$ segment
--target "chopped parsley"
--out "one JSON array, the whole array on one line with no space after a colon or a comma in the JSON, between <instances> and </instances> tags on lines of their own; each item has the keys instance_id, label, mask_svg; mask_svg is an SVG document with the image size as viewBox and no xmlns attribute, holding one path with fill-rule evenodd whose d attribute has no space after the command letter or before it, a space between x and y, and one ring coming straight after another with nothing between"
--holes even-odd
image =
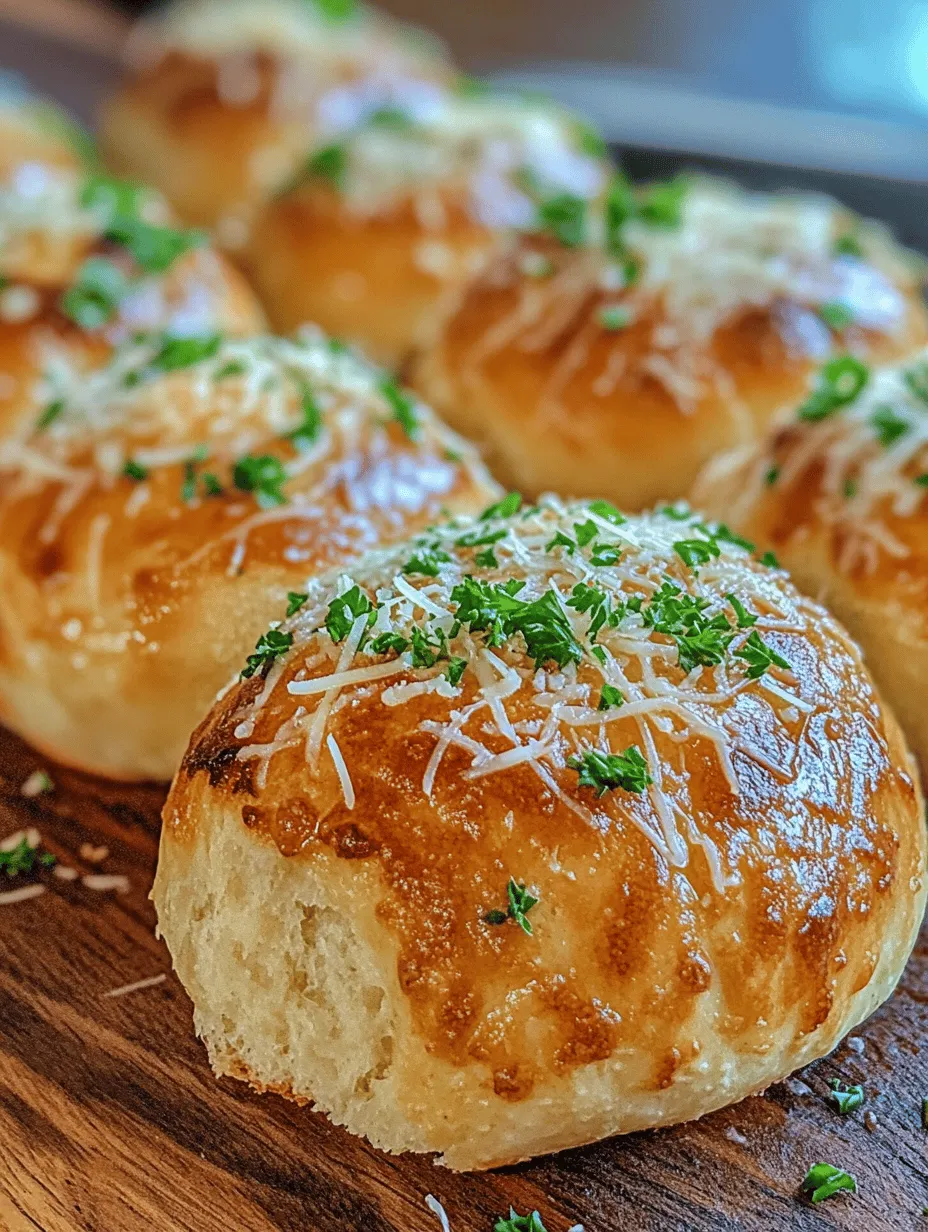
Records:
<instances>
[{"instance_id":1,"label":"chopped parsley","mask_svg":"<svg viewBox=\"0 0 928 1232\"><path fill-rule=\"evenodd\" d=\"M34 871L36 864L43 866L49 866L55 863L55 857L50 854L40 854L37 848L31 847L24 835L15 846L8 851L0 851L0 870L9 878Z\"/></svg>"},{"instance_id":2,"label":"chopped parsley","mask_svg":"<svg viewBox=\"0 0 928 1232\"><path fill-rule=\"evenodd\" d=\"M243 375L246 370L245 364L239 360L229 360L220 370L215 373L213 379L217 382L237 376Z\"/></svg>"},{"instance_id":3,"label":"chopped parsley","mask_svg":"<svg viewBox=\"0 0 928 1232\"><path fill-rule=\"evenodd\" d=\"M312 0L314 7L325 17L331 21L339 23L347 21L354 17L357 11L357 0Z\"/></svg>"},{"instance_id":4,"label":"chopped parsley","mask_svg":"<svg viewBox=\"0 0 928 1232\"><path fill-rule=\"evenodd\" d=\"M573 755L567 759L567 766L578 771L580 787L591 787L599 798L610 790L622 789L631 793L641 793L653 780L649 773L648 764L638 748L633 745L620 754L605 753L595 748L587 748L579 755Z\"/></svg>"},{"instance_id":5,"label":"chopped parsley","mask_svg":"<svg viewBox=\"0 0 928 1232\"><path fill-rule=\"evenodd\" d=\"M726 597L735 612L738 628L743 629L748 628L756 624L758 617L749 613L741 601L733 594L727 594Z\"/></svg>"},{"instance_id":6,"label":"chopped parsley","mask_svg":"<svg viewBox=\"0 0 928 1232\"><path fill-rule=\"evenodd\" d=\"M151 362L151 367L161 372L171 372L191 366L213 357L221 346L222 338L218 333L202 335L176 335L166 332L162 337L160 348Z\"/></svg>"},{"instance_id":7,"label":"chopped parsley","mask_svg":"<svg viewBox=\"0 0 928 1232\"><path fill-rule=\"evenodd\" d=\"M461 547L474 547L495 544L505 538L508 532L504 530L492 531L478 529L467 533L455 540L455 545Z\"/></svg>"},{"instance_id":8,"label":"chopped parsley","mask_svg":"<svg viewBox=\"0 0 928 1232\"><path fill-rule=\"evenodd\" d=\"M412 666L418 668L431 668L439 659L447 657L446 638L442 630L436 630L437 637L430 636L429 632L418 626L414 626L411 631L411 644Z\"/></svg>"},{"instance_id":9,"label":"chopped parsley","mask_svg":"<svg viewBox=\"0 0 928 1232\"><path fill-rule=\"evenodd\" d=\"M589 613L590 622L587 634L591 642L595 640L601 628L607 623L612 627L617 627L622 614L612 608L608 594L601 588L584 583L577 583L566 602L567 606L581 613Z\"/></svg>"},{"instance_id":10,"label":"chopped parsley","mask_svg":"<svg viewBox=\"0 0 928 1232\"><path fill-rule=\"evenodd\" d=\"M286 653L293 645L293 634L276 629L271 629L260 637L252 654L247 658L245 667L241 673L241 679L249 679L259 672L266 677L277 658Z\"/></svg>"},{"instance_id":11,"label":"chopped parsley","mask_svg":"<svg viewBox=\"0 0 928 1232\"><path fill-rule=\"evenodd\" d=\"M854 356L844 355L832 359L820 370L816 387L797 412L798 419L807 422L820 422L856 399L868 382L870 373L868 366Z\"/></svg>"},{"instance_id":12,"label":"chopped parsley","mask_svg":"<svg viewBox=\"0 0 928 1232\"><path fill-rule=\"evenodd\" d=\"M498 567L499 562L492 547L486 547L474 555L474 563L478 566L476 567L489 569Z\"/></svg>"},{"instance_id":13,"label":"chopped parsley","mask_svg":"<svg viewBox=\"0 0 928 1232\"><path fill-rule=\"evenodd\" d=\"M316 402L308 382L300 378L300 405L302 420L298 427L287 435L287 439L299 450L304 450L310 448L318 438L322 424L321 412Z\"/></svg>"},{"instance_id":14,"label":"chopped parsley","mask_svg":"<svg viewBox=\"0 0 928 1232\"><path fill-rule=\"evenodd\" d=\"M625 252L622 230L630 218L634 216L636 209L634 191L630 182L622 171L616 171L610 183L605 205L605 216L607 248L613 256L623 256Z\"/></svg>"},{"instance_id":15,"label":"chopped parsley","mask_svg":"<svg viewBox=\"0 0 928 1232\"><path fill-rule=\"evenodd\" d=\"M846 232L837 238L834 243L833 250L835 255L842 256L850 256L856 258L862 258L864 254L860 241L853 232Z\"/></svg>"},{"instance_id":16,"label":"chopped parsley","mask_svg":"<svg viewBox=\"0 0 928 1232\"><path fill-rule=\"evenodd\" d=\"M770 568L777 569L780 567L778 559L772 551L766 550L760 558L760 563L765 566Z\"/></svg>"},{"instance_id":17,"label":"chopped parsley","mask_svg":"<svg viewBox=\"0 0 928 1232\"><path fill-rule=\"evenodd\" d=\"M91 257L82 264L77 273L76 281L63 293L60 303L62 312L81 329L90 330L98 329L111 320L129 289L129 280L119 267L105 258Z\"/></svg>"},{"instance_id":18,"label":"chopped parsley","mask_svg":"<svg viewBox=\"0 0 928 1232\"><path fill-rule=\"evenodd\" d=\"M547 1232L537 1210L529 1215L525 1216L518 1215L511 1206L508 1219L500 1218L494 1226L494 1232Z\"/></svg>"},{"instance_id":19,"label":"chopped parsley","mask_svg":"<svg viewBox=\"0 0 928 1232\"><path fill-rule=\"evenodd\" d=\"M41 432L48 428L60 415L64 411L65 405L65 399L56 399L47 405L40 415L36 423L36 430Z\"/></svg>"},{"instance_id":20,"label":"chopped parsley","mask_svg":"<svg viewBox=\"0 0 928 1232\"><path fill-rule=\"evenodd\" d=\"M827 326L834 331L844 330L854 323L855 317L851 308L846 304L840 301L830 301L820 305L818 313Z\"/></svg>"},{"instance_id":21,"label":"chopped parsley","mask_svg":"<svg viewBox=\"0 0 928 1232\"><path fill-rule=\"evenodd\" d=\"M757 679L764 675L770 667L775 666L785 670L791 670L791 664L765 643L756 631L752 631L743 646L735 652L736 656L744 660L748 665L747 675L749 679Z\"/></svg>"},{"instance_id":22,"label":"chopped parsley","mask_svg":"<svg viewBox=\"0 0 928 1232\"><path fill-rule=\"evenodd\" d=\"M837 1079L832 1079L829 1084L831 1089L826 1097L827 1101L835 1107L839 1114L847 1115L861 1106L866 1101L862 1085L846 1086Z\"/></svg>"},{"instance_id":23,"label":"chopped parsley","mask_svg":"<svg viewBox=\"0 0 928 1232\"><path fill-rule=\"evenodd\" d=\"M144 273L162 274L182 255L205 242L205 232L193 229L181 229L149 223L142 217L147 194L141 186L105 175L94 175L85 183L81 196L81 204L103 216L105 238L125 249Z\"/></svg>"},{"instance_id":24,"label":"chopped parsley","mask_svg":"<svg viewBox=\"0 0 928 1232\"><path fill-rule=\"evenodd\" d=\"M407 638L394 632L389 631L379 634L370 644L370 653L375 654L389 654L400 655L408 648L409 642Z\"/></svg>"},{"instance_id":25,"label":"chopped parsley","mask_svg":"<svg viewBox=\"0 0 928 1232\"><path fill-rule=\"evenodd\" d=\"M409 575L419 575L433 577L439 576L440 564L448 562L451 558L449 554L436 546L422 551L413 555L402 568L403 573Z\"/></svg>"},{"instance_id":26,"label":"chopped parsley","mask_svg":"<svg viewBox=\"0 0 928 1232\"><path fill-rule=\"evenodd\" d=\"M380 392L390 407L393 419L398 422L409 439L415 441L419 439L421 429L413 399L402 391L394 380L387 378L381 382Z\"/></svg>"},{"instance_id":27,"label":"chopped parsley","mask_svg":"<svg viewBox=\"0 0 928 1232\"><path fill-rule=\"evenodd\" d=\"M649 186L640 193L637 210L638 216L645 222L653 226L669 228L675 228L681 225L684 203L690 187L690 179L685 175L679 175L669 181Z\"/></svg>"},{"instance_id":28,"label":"chopped parsley","mask_svg":"<svg viewBox=\"0 0 928 1232\"><path fill-rule=\"evenodd\" d=\"M622 513L613 505L609 501L598 499L590 502L587 507L590 512L604 519L617 526L625 523L626 519Z\"/></svg>"},{"instance_id":29,"label":"chopped parsley","mask_svg":"<svg viewBox=\"0 0 928 1232\"><path fill-rule=\"evenodd\" d=\"M673 544L674 550L690 568L696 568L709 562L720 555L720 549L714 538L708 539L688 539L677 541Z\"/></svg>"},{"instance_id":30,"label":"chopped parsley","mask_svg":"<svg viewBox=\"0 0 928 1232\"><path fill-rule=\"evenodd\" d=\"M368 614L368 628L376 618L376 611L367 595L356 584L347 591L333 600L329 607L325 621L326 628L333 642L340 643L347 637L358 617Z\"/></svg>"},{"instance_id":31,"label":"chopped parsley","mask_svg":"<svg viewBox=\"0 0 928 1232\"><path fill-rule=\"evenodd\" d=\"M603 711L618 707L624 704L624 698L620 690L616 687L607 683L603 685L597 709Z\"/></svg>"},{"instance_id":32,"label":"chopped parsley","mask_svg":"<svg viewBox=\"0 0 928 1232\"><path fill-rule=\"evenodd\" d=\"M802 1188L810 1197L812 1203L817 1204L842 1191L857 1192L857 1186L855 1178L845 1170L826 1163L818 1163L811 1167L802 1183Z\"/></svg>"},{"instance_id":33,"label":"chopped parsley","mask_svg":"<svg viewBox=\"0 0 928 1232\"><path fill-rule=\"evenodd\" d=\"M528 912L538 903L539 899L528 892L524 884L519 885L510 877L507 888L508 906L507 911L497 910L492 910L484 916L485 922L495 925L500 925L511 919L528 935L532 935L533 931L532 925L527 916Z\"/></svg>"},{"instance_id":34,"label":"chopped parsley","mask_svg":"<svg viewBox=\"0 0 928 1232\"><path fill-rule=\"evenodd\" d=\"M238 490L252 493L259 507L266 510L286 504L288 499L282 490L288 476L281 460L271 455L246 455L236 461L233 470L233 483Z\"/></svg>"},{"instance_id":35,"label":"chopped parsley","mask_svg":"<svg viewBox=\"0 0 928 1232\"><path fill-rule=\"evenodd\" d=\"M296 592L288 592L288 601L286 613L287 618L291 617L301 610L308 600L308 593Z\"/></svg>"},{"instance_id":36,"label":"chopped parsley","mask_svg":"<svg viewBox=\"0 0 928 1232\"><path fill-rule=\"evenodd\" d=\"M605 158L608 153L608 145L600 132L584 121L579 119L575 121L577 142L581 151L593 158Z\"/></svg>"},{"instance_id":37,"label":"chopped parsley","mask_svg":"<svg viewBox=\"0 0 928 1232\"><path fill-rule=\"evenodd\" d=\"M408 112L397 106L383 106L371 112L367 119L368 126L395 131L407 131L414 127L414 119Z\"/></svg>"},{"instance_id":38,"label":"chopped parsley","mask_svg":"<svg viewBox=\"0 0 928 1232\"><path fill-rule=\"evenodd\" d=\"M767 486L773 486L779 478L780 474L780 467L775 465L768 469L764 477L764 481Z\"/></svg>"},{"instance_id":39,"label":"chopped parsley","mask_svg":"<svg viewBox=\"0 0 928 1232\"><path fill-rule=\"evenodd\" d=\"M631 309L623 305L608 305L601 308L597 315L598 322L602 328L608 332L618 332L630 325L633 319L633 313Z\"/></svg>"},{"instance_id":40,"label":"chopped parsley","mask_svg":"<svg viewBox=\"0 0 928 1232\"><path fill-rule=\"evenodd\" d=\"M129 479L138 482L144 481L148 476L149 472L148 469L133 459L128 459L125 463L123 469L124 476Z\"/></svg>"},{"instance_id":41,"label":"chopped parsley","mask_svg":"<svg viewBox=\"0 0 928 1232\"><path fill-rule=\"evenodd\" d=\"M570 248L580 247L584 242L586 234L587 202L582 198L564 191L541 202L538 207L538 224L539 228L550 233L564 246Z\"/></svg>"},{"instance_id":42,"label":"chopped parsley","mask_svg":"<svg viewBox=\"0 0 928 1232\"><path fill-rule=\"evenodd\" d=\"M490 505L479 515L479 521L486 521L497 518L507 518L515 515L522 506L522 495L517 492L510 492L498 502Z\"/></svg>"},{"instance_id":43,"label":"chopped parsley","mask_svg":"<svg viewBox=\"0 0 928 1232\"><path fill-rule=\"evenodd\" d=\"M519 599L517 594L524 586L524 582L512 580L502 585L489 584L466 575L460 584L453 589L450 598L457 606L455 623L489 634L489 644L497 647L518 633L522 635L529 655L538 668L551 661L561 668L569 662L579 663L582 658L582 649L575 639L568 619L553 591L546 591L537 599L530 601Z\"/></svg>"},{"instance_id":44,"label":"chopped parsley","mask_svg":"<svg viewBox=\"0 0 928 1232\"><path fill-rule=\"evenodd\" d=\"M347 151L343 144L334 143L321 148L311 155L305 166L305 176L312 178L328 179L336 189L342 187L347 164Z\"/></svg>"},{"instance_id":45,"label":"chopped parsley","mask_svg":"<svg viewBox=\"0 0 928 1232\"><path fill-rule=\"evenodd\" d=\"M921 487L928 487L928 473L922 473L913 480L915 484Z\"/></svg>"},{"instance_id":46,"label":"chopped parsley","mask_svg":"<svg viewBox=\"0 0 928 1232\"><path fill-rule=\"evenodd\" d=\"M910 392L917 398L923 402L928 403L928 362L922 362L905 371L903 378Z\"/></svg>"},{"instance_id":47,"label":"chopped parsley","mask_svg":"<svg viewBox=\"0 0 928 1232\"><path fill-rule=\"evenodd\" d=\"M687 674L699 665L713 666L722 662L735 635L729 622L722 612L711 618L706 615L708 600L694 598L670 580L666 580L641 612L646 625L674 640L677 646L680 667Z\"/></svg>"},{"instance_id":48,"label":"chopped parsley","mask_svg":"<svg viewBox=\"0 0 928 1232\"><path fill-rule=\"evenodd\" d=\"M449 659L447 668L445 674L450 684L455 687L459 684L467 665L467 659L460 657L454 656Z\"/></svg>"},{"instance_id":49,"label":"chopped parsley","mask_svg":"<svg viewBox=\"0 0 928 1232\"><path fill-rule=\"evenodd\" d=\"M909 423L895 411L893 407L884 403L877 408L870 417L870 423L880 443L884 448L888 448L909 431Z\"/></svg>"}]
</instances>

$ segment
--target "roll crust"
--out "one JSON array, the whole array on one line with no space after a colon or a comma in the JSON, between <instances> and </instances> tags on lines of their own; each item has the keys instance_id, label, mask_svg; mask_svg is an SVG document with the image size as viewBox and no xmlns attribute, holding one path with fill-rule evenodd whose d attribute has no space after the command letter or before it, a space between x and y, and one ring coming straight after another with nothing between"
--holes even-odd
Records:
<instances>
[{"instance_id":1,"label":"roll crust","mask_svg":"<svg viewBox=\"0 0 928 1232\"><path fill-rule=\"evenodd\" d=\"M597 248L568 249L531 238L497 260L449 306L410 379L450 423L482 443L491 465L503 482L532 495L551 489L577 496L603 494L632 509L686 495L700 468L716 452L753 440L800 397L810 374L835 347L883 360L910 353L926 336L926 315L918 294L918 271L879 229L854 219L825 199L748 194L709 180L691 183L671 224L632 220L613 235L623 245L619 256ZM630 260L635 282L625 286Z\"/></svg>"},{"instance_id":2,"label":"roll crust","mask_svg":"<svg viewBox=\"0 0 928 1232\"><path fill-rule=\"evenodd\" d=\"M480 509L497 491L472 450L391 385L388 401L378 373L313 333L293 343L264 337L242 342L206 338L199 362L173 349L165 360L162 336L122 348L108 367L83 381L52 423L7 454L7 472L0 481L0 583L5 597L0 622L0 711L4 722L59 761L118 779L170 779L196 723L270 623L284 615L288 592L299 592L314 572L434 521L442 509Z\"/></svg>"},{"instance_id":3,"label":"roll crust","mask_svg":"<svg viewBox=\"0 0 928 1232\"><path fill-rule=\"evenodd\" d=\"M94 173L84 164L74 147L51 132L41 103L29 102L0 109L0 371L0 440L27 434L66 382L105 363L115 347L138 331L255 333L264 326L262 311L242 276L201 238L177 229L164 202L158 196ZM117 202L125 213L131 197L132 223L150 225L148 237L174 248L162 252L142 249L137 235L113 231ZM83 293L89 272L103 270L107 298L103 307L99 290Z\"/></svg>"},{"instance_id":4,"label":"roll crust","mask_svg":"<svg viewBox=\"0 0 928 1232\"><path fill-rule=\"evenodd\" d=\"M365 557L346 579L322 578L288 631L294 640L264 678L235 685L196 732L168 801L154 896L162 929L216 1070L307 1101L388 1151L430 1151L458 1170L491 1167L623 1132L690 1119L758 1090L827 1051L889 993L905 962L925 905L925 836L912 762L851 641L829 615L719 531L681 513L618 522L607 505L564 507L551 500L539 511L437 530L398 549ZM753 636L777 656L759 672ZM708 645L719 634L726 644L714 661Z\"/></svg>"},{"instance_id":5,"label":"roll crust","mask_svg":"<svg viewBox=\"0 0 928 1232\"><path fill-rule=\"evenodd\" d=\"M858 397L821 414L820 389L828 386L820 376L793 420L753 447L734 451L711 461L698 480L692 497L702 509L723 514L740 531L774 550L802 589L829 607L858 640L881 691L895 710L923 768L928 764L928 707L924 701L928 681L928 508L925 501L928 466L928 437L924 427L928 382L928 353L923 352L907 362L870 372Z\"/></svg>"}]
</instances>

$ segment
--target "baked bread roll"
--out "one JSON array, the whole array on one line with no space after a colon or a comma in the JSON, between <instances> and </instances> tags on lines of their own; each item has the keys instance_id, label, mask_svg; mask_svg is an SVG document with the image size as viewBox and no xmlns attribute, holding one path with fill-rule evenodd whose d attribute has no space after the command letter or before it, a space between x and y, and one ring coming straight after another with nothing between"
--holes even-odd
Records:
<instances>
[{"instance_id":1,"label":"baked bread roll","mask_svg":"<svg viewBox=\"0 0 928 1232\"><path fill-rule=\"evenodd\" d=\"M286 331L313 320L331 333L363 345L376 359L396 366L428 338L442 300L479 272L503 235L512 229L533 230L550 218L566 229L576 229L587 203L601 199L612 172L601 141L574 117L543 101L450 92L423 104L377 112L345 138L315 151L292 189L270 201L258 216L244 260L276 329Z\"/></svg>"},{"instance_id":2,"label":"baked bread roll","mask_svg":"<svg viewBox=\"0 0 928 1232\"><path fill-rule=\"evenodd\" d=\"M97 173L82 160L61 120L43 104L28 100L0 107L0 440L29 432L76 374L106 362L114 346L141 330L169 330L177 334L219 331L244 335L262 329L263 314L242 276L206 244L203 234L176 227L162 199L147 190Z\"/></svg>"},{"instance_id":3,"label":"baked bread roll","mask_svg":"<svg viewBox=\"0 0 928 1232\"><path fill-rule=\"evenodd\" d=\"M229 675L310 576L382 541L405 536L437 519L442 510L479 510L497 491L472 451L383 375L313 332L299 339L148 336L120 347L108 366L84 378L58 399L55 413L24 442L7 446L0 505L0 720L56 760L117 779L170 779L192 731Z\"/></svg>"},{"instance_id":4,"label":"baked bread roll","mask_svg":"<svg viewBox=\"0 0 928 1232\"><path fill-rule=\"evenodd\" d=\"M619 1133L691 1119L755 1092L827 1052L892 991L914 941L925 903L925 832L915 771L893 716L882 704L855 646L828 613L718 529L676 510L624 520L606 501L562 506L549 497L540 508L448 524L315 582L297 617L279 627L275 658L230 688L195 734L167 803L154 896L160 925L216 1071L306 1101L387 1151L433 1151L453 1169L484 1169Z\"/></svg>"},{"instance_id":5,"label":"baked bread roll","mask_svg":"<svg viewBox=\"0 0 928 1232\"><path fill-rule=\"evenodd\" d=\"M577 496L605 494L625 507L637 508L686 495L701 465L716 452L756 438L780 410L800 398L809 374L836 347L868 358L901 358L926 337L926 314L917 289L922 272L879 226L856 219L824 197L749 194L721 182L676 180L636 194L619 178L598 227L606 243L584 247L525 240L466 289L449 309L413 376L413 383L450 423L484 444L489 463L501 481L531 495L550 489Z\"/></svg>"},{"instance_id":6,"label":"baked bread roll","mask_svg":"<svg viewBox=\"0 0 928 1232\"><path fill-rule=\"evenodd\" d=\"M109 104L102 119L101 149L110 166L158 186L188 222L216 227L220 240L232 248L243 243L254 207L290 179L315 144L329 142L372 110L428 95L454 75L439 45L425 35L349 0L180 0L139 25L129 47L131 79Z\"/></svg>"},{"instance_id":7,"label":"baked bread roll","mask_svg":"<svg viewBox=\"0 0 928 1232\"><path fill-rule=\"evenodd\" d=\"M872 370L846 356L824 367L791 421L759 444L723 455L708 465L697 484L694 499L778 554L799 587L829 607L857 638L883 695L894 708L923 768L928 768L928 496L928 350L901 365Z\"/></svg>"}]
</instances>

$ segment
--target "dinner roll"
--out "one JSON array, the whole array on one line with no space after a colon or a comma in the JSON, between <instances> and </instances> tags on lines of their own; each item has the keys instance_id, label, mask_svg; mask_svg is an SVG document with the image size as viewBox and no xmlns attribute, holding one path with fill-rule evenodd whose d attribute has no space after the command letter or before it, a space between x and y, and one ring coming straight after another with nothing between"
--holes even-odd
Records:
<instances>
[{"instance_id":1,"label":"dinner roll","mask_svg":"<svg viewBox=\"0 0 928 1232\"><path fill-rule=\"evenodd\" d=\"M884 708L855 646L831 616L732 538L675 507L625 521L607 501L519 510L513 497L478 520L452 522L313 582L306 603L226 693L195 734L168 800L154 892L159 922L216 1070L315 1105L384 1150L436 1152L453 1169L485 1169L614 1134L691 1119L755 1092L824 1054L891 993L913 944L925 903L925 832L915 771L893 715Z\"/></svg>"},{"instance_id":2,"label":"dinner roll","mask_svg":"<svg viewBox=\"0 0 928 1232\"><path fill-rule=\"evenodd\" d=\"M575 118L545 101L450 92L419 105L378 111L346 138L314 150L293 189L273 199L258 217L244 259L275 327L287 331L310 319L333 333L361 344L380 361L397 365L428 339L440 301L479 271L504 233L513 228L532 230L548 220L575 227L576 206L602 197L611 172L601 140Z\"/></svg>"},{"instance_id":3,"label":"dinner roll","mask_svg":"<svg viewBox=\"0 0 928 1232\"><path fill-rule=\"evenodd\" d=\"M575 496L603 494L632 509L685 495L703 462L720 450L751 440L802 391L809 373L836 345L867 357L896 358L926 340L926 319L913 262L880 227L854 218L824 197L750 194L716 181L680 179L635 193L618 177L604 219L590 219L589 231L604 233L605 244L582 247L527 239L493 265L451 305L414 375L414 384L453 425L483 442L499 479L531 495L551 488Z\"/></svg>"},{"instance_id":4,"label":"dinner roll","mask_svg":"<svg viewBox=\"0 0 928 1232\"><path fill-rule=\"evenodd\" d=\"M116 779L168 779L176 769L191 732L231 673L310 575L377 543L414 533L447 510L479 510L497 491L472 451L383 375L314 332L297 339L146 336L120 347L108 366L75 383L29 439L6 450L7 473L0 482L0 720L57 760Z\"/></svg>"},{"instance_id":5,"label":"dinner roll","mask_svg":"<svg viewBox=\"0 0 928 1232\"><path fill-rule=\"evenodd\" d=\"M928 350L900 365L871 370L851 357L838 357L822 369L792 420L763 442L723 455L708 466L697 483L694 499L764 545L774 549L801 588L830 608L858 640L880 689L895 710L924 770L928 768L928 500L928 354Z\"/></svg>"},{"instance_id":6,"label":"dinner roll","mask_svg":"<svg viewBox=\"0 0 928 1232\"><path fill-rule=\"evenodd\" d=\"M100 147L111 166L158 186L188 221L217 227L221 241L233 247L243 242L253 208L292 176L316 142L331 140L371 110L428 95L454 75L435 40L350 0L179 0L139 25L129 47L131 78L104 111Z\"/></svg>"},{"instance_id":7,"label":"dinner roll","mask_svg":"<svg viewBox=\"0 0 928 1232\"><path fill-rule=\"evenodd\" d=\"M26 101L22 106L0 107L0 439L28 432L57 396L57 387L76 373L105 363L113 347L139 330L168 329L179 334L217 330L245 334L261 330L264 316L241 275L205 243L202 233L176 228L162 199L147 190L97 173L82 162L75 150L51 130L43 106Z\"/></svg>"}]
</instances>

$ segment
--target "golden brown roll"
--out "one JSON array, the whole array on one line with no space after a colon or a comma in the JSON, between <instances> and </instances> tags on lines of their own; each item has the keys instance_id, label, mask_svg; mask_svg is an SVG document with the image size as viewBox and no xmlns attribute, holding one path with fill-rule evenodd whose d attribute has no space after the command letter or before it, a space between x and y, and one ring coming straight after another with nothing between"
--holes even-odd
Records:
<instances>
[{"instance_id":1,"label":"golden brown roll","mask_svg":"<svg viewBox=\"0 0 928 1232\"><path fill-rule=\"evenodd\" d=\"M718 529L676 510L624 520L605 500L564 506L548 497L539 508L519 512L515 498L482 519L443 526L313 583L301 612L280 627L259 671L233 684L195 734L168 801L154 896L160 924L216 1071L307 1101L387 1151L429 1151L455 1169L487 1168L619 1133L691 1119L752 1093L827 1052L892 991L914 941L925 903L925 830L913 763L853 644L830 615Z\"/></svg>"},{"instance_id":2,"label":"golden brown roll","mask_svg":"<svg viewBox=\"0 0 928 1232\"><path fill-rule=\"evenodd\" d=\"M681 179L634 194L618 178L606 210L604 246L572 247L527 238L451 303L413 377L413 383L451 424L484 444L490 464L502 481L531 495L549 489L577 496L603 494L632 509L685 495L701 465L721 450L751 440L800 395L810 374L835 347L869 358L891 359L908 353L926 339L926 312L917 291L921 273L880 227L855 218L824 197L749 194L720 182Z\"/></svg>"},{"instance_id":3,"label":"golden brown roll","mask_svg":"<svg viewBox=\"0 0 928 1232\"><path fill-rule=\"evenodd\" d=\"M928 765L928 501L928 351L903 364L872 370L844 356L823 368L790 422L759 444L723 455L708 465L696 485L694 499L776 553L802 589L829 607L860 642L880 690L895 710L924 770Z\"/></svg>"},{"instance_id":4,"label":"golden brown roll","mask_svg":"<svg viewBox=\"0 0 928 1232\"><path fill-rule=\"evenodd\" d=\"M133 76L105 110L101 139L103 155L112 167L158 186L187 221L217 227L221 241L233 247L242 244L254 207L289 179L312 147L352 127L370 110L428 96L453 74L438 45L420 33L350 0L180 0L139 26L128 52Z\"/></svg>"},{"instance_id":5,"label":"golden brown roll","mask_svg":"<svg viewBox=\"0 0 928 1232\"><path fill-rule=\"evenodd\" d=\"M333 334L359 343L382 362L397 365L429 337L443 299L478 273L500 241L511 229L537 230L548 218L567 231L578 231L588 202L602 199L612 171L601 142L578 120L545 101L448 92L427 104L377 112L343 139L315 151L293 189L271 200L257 218L244 259L275 327L285 331L312 320Z\"/></svg>"},{"instance_id":6,"label":"golden brown roll","mask_svg":"<svg viewBox=\"0 0 928 1232\"><path fill-rule=\"evenodd\" d=\"M217 330L245 335L263 328L263 314L241 275L196 232L177 228L161 198L145 189L96 173L49 122L57 117L42 104L29 101L0 108L0 438L28 433L77 373L105 363L114 346L141 330L166 329L178 334Z\"/></svg>"},{"instance_id":7,"label":"golden brown roll","mask_svg":"<svg viewBox=\"0 0 928 1232\"><path fill-rule=\"evenodd\" d=\"M0 499L0 720L61 762L120 779L171 778L193 729L226 679L314 572L344 561L373 544L406 535L437 519L442 510L479 510L497 491L473 451L377 371L312 332L299 339L148 336L119 348L109 365L74 384L42 426L23 443L7 446Z\"/></svg>"}]
</instances>

